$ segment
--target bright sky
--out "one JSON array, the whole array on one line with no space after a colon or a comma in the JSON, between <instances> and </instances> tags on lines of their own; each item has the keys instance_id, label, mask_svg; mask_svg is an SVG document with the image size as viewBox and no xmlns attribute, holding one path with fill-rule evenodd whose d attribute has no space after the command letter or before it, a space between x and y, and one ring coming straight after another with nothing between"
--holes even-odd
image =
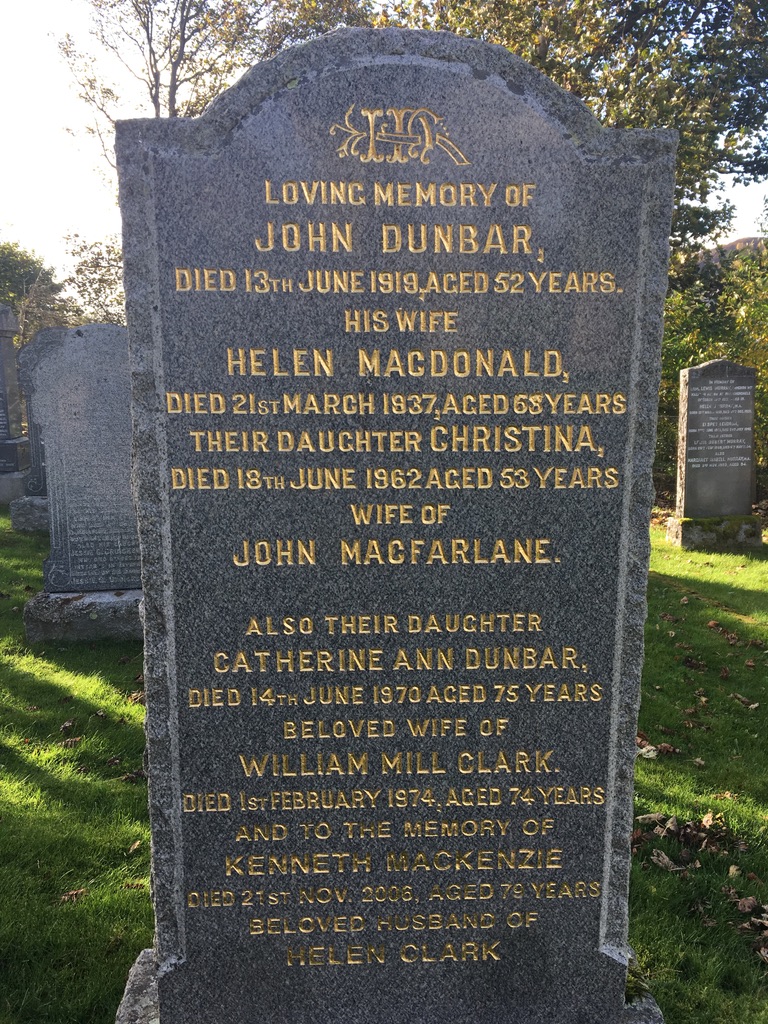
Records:
<instances>
[{"instance_id":1,"label":"bright sky","mask_svg":"<svg viewBox=\"0 0 768 1024\"><path fill-rule=\"evenodd\" d=\"M57 48L57 41L69 32L85 50L89 47L87 0L27 0L5 6L0 51L0 95L3 99L2 132L3 143L0 152L0 241L13 241L34 252L63 276L67 269L67 235L78 234L87 241L98 241L121 229L114 188L98 142L86 134L90 115ZM738 216L728 240L756 234L768 185L729 187L728 196L737 206Z\"/></svg>"}]
</instances>

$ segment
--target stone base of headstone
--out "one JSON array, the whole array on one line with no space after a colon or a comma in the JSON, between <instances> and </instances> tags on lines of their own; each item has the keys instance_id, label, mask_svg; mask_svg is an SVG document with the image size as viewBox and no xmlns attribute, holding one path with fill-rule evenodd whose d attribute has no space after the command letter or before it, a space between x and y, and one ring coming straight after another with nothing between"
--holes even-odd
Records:
<instances>
[{"instance_id":1,"label":"stone base of headstone","mask_svg":"<svg viewBox=\"0 0 768 1024\"><path fill-rule=\"evenodd\" d=\"M75 641L101 639L142 639L143 629L140 607L142 596L141 589L110 592L71 593L55 593L41 592L25 604L23 615L27 641L31 643L53 640Z\"/></svg>"},{"instance_id":2,"label":"stone base of headstone","mask_svg":"<svg viewBox=\"0 0 768 1024\"><path fill-rule=\"evenodd\" d=\"M762 520L755 516L737 516L733 515L708 518L678 518L672 517L668 520L666 535L669 542L686 550L735 550L762 547Z\"/></svg>"},{"instance_id":3,"label":"stone base of headstone","mask_svg":"<svg viewBox=\"0 0 768 1024\"><path fill-rule=\"evenodd\" d=\"M664 1024L664 1019L661 1011L657 1003L649 994L635 1001L625 1007L624 1018L621 1024Z\"/></svg>"},{"instance_id":4,"label":"stone base of headstone","mask_svg":"<svg viewBox=\"0 0 768 1024\"><path fill-rule=\"evenodd\" d=\"M16 499L25 495L27 480L29 474L28 470L17 472L0 472L0 505L6 505Z\"/></svg>"},{"instance_id":5,"label":"stone base of headstone","mask_svg":"<svg viewBox=\"0 0 768 1024\"><path fill-rule=\"evenodd\" d=\"M145 949L140 953L129 974L123 998L117 1012L115 1024L159 1024L159 1013L155 956L153 949Z\"/></svg>"},{"instance_id":6,"label":"stone base of headstone","mask_svg":"<svg viewBox=\"0 0 768 1024\"><path fill-rule=\"evenodd\" d=\"M157 982L157 968L153 949L146 949L141 951L129 973L123 997L117 1011L115 1024L160 1024ZM646 995L626 1006L621 1020L615 1024L665 1024L661 1010L652 996Z\"/></svg>"},{"instance_id":7,"label":"stone base of headstone","mask_svg":"<svg viewBox=\"0 0 768 1024\"><path fill-rule=\"evenodd\" d=\"M25 496L14 500L10 504L11 525L13 530L20 532L47 532L49 528L49 510L47 497Z\"/></svg>"}]
</instances>

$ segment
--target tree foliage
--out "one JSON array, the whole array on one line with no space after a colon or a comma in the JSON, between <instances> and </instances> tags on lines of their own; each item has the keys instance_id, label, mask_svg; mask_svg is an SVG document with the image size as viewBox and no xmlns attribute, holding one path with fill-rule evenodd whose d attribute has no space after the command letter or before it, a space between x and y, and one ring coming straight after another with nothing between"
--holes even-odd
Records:
<instances>
[{"instance_id":1,"label":"tree foliage","mask_svg":"<svg viewBox=\"0 0 768 1024\"><path fill-rule=\"evenodd\" d=\"M63 294L65 285L55 280L53 270L45 266L41 259L12 242L0 242L0 303L12 308L19 322L19 334L16 340L21 346L31 339L38 330L52 326L71 326L79 322L80 311L74 299Z\"/></svg>"},{"instance_id":2,"label":"tree foliage","mask_svg":"<svg viewBox=\"0 0 768 1024\"><path fill-rule=\"evenodd\" d=\"M604 125L620 128L676 127L680 131L677 176L677 205L672 240L678 261L698 250L702 242L727 225L731 214L729 203L717 202L720 174L731 173L741 182L768 177L768 8L763 0L496 0L395 0L387 9L386 20L410 26L449 30L506 46L569 91L580 97Z\"/></svg>"},{"instance_id":3,"label":"tree foliage","mask_svg":"<svg viewBox=\"0 0 768 1024\"><path fill-rule=\"evenodd\" d=\"M368 25L373 15L372 0L89 0L92 14L91 34L97 46L95 55L68 35L59 45L94 116L91 131L98 136L112 163L111 136L117 116L177 117L199 115L207 104L251 64L274 55L279 49L345 25ZM127 101L123 90L105 75L103 56L115 58L138 88L145 101Z\"/></svg>"},{"instance_id":4,"label":"tree foliage","mask_svg":"<svg viewBox=\"0 0 768 1024\"><path fill-rule=\"evenodd\" d=\"M74 261L74 271L65 283L76 295L81 310L83 323L105 323L122 325L126 324L125 311L125 300L122 277L122 253L119 239L112 237L100 242L88 242L76 235L69 238L69 252Z\"/></svg>"},{"instance_id":5,"label":"tree foliage","mask_svg":"<svg viewBox=\"0 0 768 1024\"><path fill-rule=\"evenodd\" d=\"M672 472L676 456L679 372L684 368L714 359L725 358L757 369L755 441L758 465L768 469L768 280L768 248L764 243L756 248L717 255L709 254L700 267L698 278L685 289L671 293L666 303L664 344L662 351L662 376L657 464L662 471Z\"/></svg>"}]
</instances>

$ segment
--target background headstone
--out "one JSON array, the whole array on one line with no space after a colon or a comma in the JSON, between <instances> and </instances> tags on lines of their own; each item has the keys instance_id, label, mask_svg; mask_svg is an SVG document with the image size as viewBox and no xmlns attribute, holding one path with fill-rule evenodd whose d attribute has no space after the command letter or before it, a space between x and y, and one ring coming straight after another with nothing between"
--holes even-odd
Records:
<instances>
[{"instance_id":1,"label":"background headstone","mask_svg":"<svg viewBox=\"0 0 768 1024\"><path fill-rule=\"evenodd\" d=\"M19 381L25 400L27 419L27 433L29 445L30 464L25 481L25 494L10 503L11 524L13 529L20 532L49 531L49 516L45 470L45 455L40 426L35 416L35 412L31 396L32 388L25 366L21 365L19 369Z\"/></svg>"},{"instance_id":2,"label":"background headstone","mask_svg":"<svg viewBox=\"0 0 768 1024\"><path fill-rule=\"evenodd\" d=\"M754 417L756 370L724 359L718 359L681 370L676 514L667 527L669 539L685 547L719 545L761 545L761 523L751 515L755 494ZM749 517L741 523L738 517Z\"/></svg>"},{"instance_id":3,"label":"background headstone","mask_svg":"<svg viewBox=\"0 0 768 1024\"><path fill-rule=\"evenodd\" d=\"M581 104L503 49L448 35L389 31L336 33L256 67L197 120L122 122L117 136L133 377L135 466L146 602L146 678L159 999L161 1024L247 1024L254 1016L273 1021L567 1024L660 1019L652 1005L625 1009L629 843L662 317L672 193L675 133L604 131Z\"/></svg>"},{"instance_id":4,"label":"background headstone","mask_svg":"<svg viewBox=\"0 0 768 1024\"><path fill-rule=\"evenodd\" d=\"M131 492L131 438L127 329L109 325L90 325L75 329L53 328L41 331L23 350L20 359L36 419L45 445L51 546L50 556L44 563L44 592L28 602L24 613L29 641L58 637L82 639L87 631L92 636L139 633L140 563L135 512ZM111 599L101 598L96 609L72 594L112 592ZM79 611L84 618L83 626L73 627L72 621Z\"/></svg>"},{"instance_id":5,"label":"background headstone","mask_svg":"<svg viewBox=\"0 0 768 1024\"><path fill-rule=\"evenodd\" d=\"M0 304L0 503L6 504L23 493L30 460L28 439L23 435L22 406L18 382L15 351L13 339L18 330L18 322L10 307Z\"/></svg>"},{"instance_id":6,"label":"background headstone","mask_svg":"<svg viewBox=\"0 0 768 1024\"><path fill-rule=\"evenodd\" d=\"M27 414L27 426L30 448L30 469L26 487L27 496L39 498L47 495L47 488L45 472L45 453L40 426L37 419L32 398L32 387L24 364L19 367L19 380L26 400Z\"/></svg>"}]
</instances>

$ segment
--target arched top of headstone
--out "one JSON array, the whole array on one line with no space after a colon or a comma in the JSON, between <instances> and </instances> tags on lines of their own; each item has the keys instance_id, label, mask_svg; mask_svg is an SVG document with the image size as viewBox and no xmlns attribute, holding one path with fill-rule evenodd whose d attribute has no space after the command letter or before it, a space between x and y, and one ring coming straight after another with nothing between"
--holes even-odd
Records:
<instances>
[{"instance_id":1,"label":"arched top of headstone","mask_svg":"<svg viewBox=\"0 0 768 1024\"><path fill-rule=\"evenodd\" d=\"M18 333L19 327L18 320L10 306L4 305L0 305L0 337L8 336L12 337Z\"/></svg>"},{"instance_id":2,"label":"arched top of headstone","mask_svg":"<svg viewBox=\"0 0 768 1024\"><path fill-rule=\"evenodd\" d=\"M71 345L75 346L79 339L86 339L83 343L87 348L90 344L102 347L111 345L122 346L126 328L118 325L106 324L88 324L77 327L55 327L43 328L35 334L32 340L23 347L19 353L18 359L20 374L25 387L29 378L41 360L48 360L53 352Z\"/></svg>"},{"instance_id":3,"label":"arched top of headstone","mask_svg":"<svg viewBox=\"0 0 768 1024\"><path fill-rule=\"evenodd\" d=\"M615 130L603 128L580 99L564 90L503 46L456 36L451 33L400 29L343 29L292 48L252 68L237 83L220 95L199 118L170 120L144 119L118 123L118 135L136 132L151 146L152 140L205 154L232 143L240 132L248 133L250 119L288 94L315 96L317 84L323 79L337 76L344 85L340 92L348 94L348 84L358 72L375 68L382 73L380 95L370 97L366 109L328 110L328 130L344 153L339 155L365 157L363 145L375 129L370 116L376 108L382 111L376 129L392 127L383 122L395 104L386 90L389 85L395 88L404 68L441 71L466 80L468 84L480 82L503 97L528 108L535 117L550 124L587 159L610 155L617 161L647 159L655 153L666 153L676 145L676 131ZM431 131L433 145L442 146L459 165L472 163L471 154L463 155L461 132L470 127L444 123L442 111L419 110L419 96L412 96L413 114L426 116L416 130ZM479 139L487 133L485 125L474 125ZM428 164L422 152L413 154ZM321 116L314 105L313 117Z\"/></svg>"},{"instance_id":4,"label":"arched top of headstone","mask_svg":"<svg viewBox=\"0 0 768 1024\"><path fill-rule=\"evenodd\" d=\"M681 374L710 377L727 378L735 377L756 376L756 368L747 366L722 358L708 361L682 370Z\"/></svg>"}]
</instances>

